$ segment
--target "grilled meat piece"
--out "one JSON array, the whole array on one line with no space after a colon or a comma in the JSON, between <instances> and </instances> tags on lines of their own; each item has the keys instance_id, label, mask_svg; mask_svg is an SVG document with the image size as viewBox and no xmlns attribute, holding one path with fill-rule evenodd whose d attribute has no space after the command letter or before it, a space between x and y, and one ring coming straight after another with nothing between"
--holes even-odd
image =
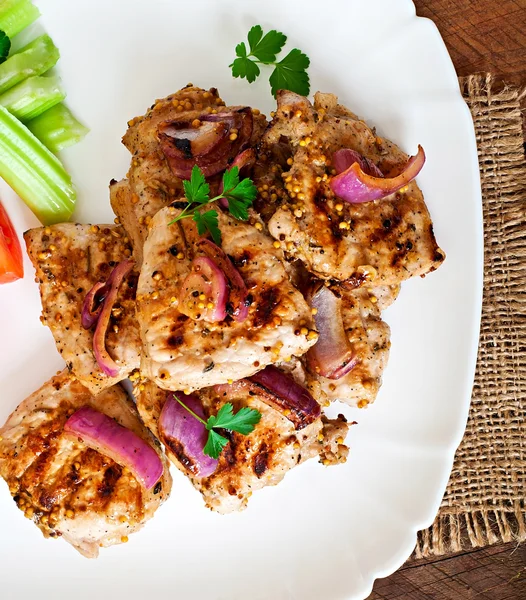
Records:
<instances>
[{"instance_id":1,"label":"grilled meat piece","mask_svg":"<svg viewBox=\"0 0 526 600\"><path fill-rule=\"evenodd\" d=\"M329 379L312 372L307 373L311 385L314 378L318 383L319 387L329 401L339 400L352 406L364 407L374 401L381 386L383 372L388 360L390 345L390 328L381 318L379 306L387 305L393 301L398 291L387 288L378 288L374 290L361 288L349 291L341 287L337 291L342 301L341 311L344 327L358 362L350 372L339 379Z\"/></svg>"},{"instance_id":2,"label":"grilled meat piece","mask_svg":"<svg viewBox=\"0 0 526 600\"><path fill-rule=\"evenodd\" d=\"M186 122L195 127L203 115L211 116L238 110L242 107L226 107L215 88L207 91L193 86L187 86L176 93L156 102L144 116L134 118L129 123L129 127L123 138L123 143L132 155L131 165L126 179L118 183L114 182L110 185L110 198L113 209L128 233L133 243L135 259L140 266L142 259L142 248L147 235L149 220L162 208L184 196L182 180L173 173L161 148L159 137L164 135L161 130L165 130L169 123L175 127ZM266 118L256 110L250 110L253 124L249 145L254 146L258 143L266 126ZM212 189L217 188L220 175L210 180Z\"/></svg>"},{"instance_id":3,"label":"grilled meat piece","mask_svg":"<svg viewBox=\"0 0 526 600\"><path fill-rule=\"evenodd\" d=\"M135 316L135 300L137 273L131 273L120 287L106 337L106 347L119 366L119 375L114 378L105 375L100 368L93 353L93 329L87 330L81 326L81 313L85 296L96 282L105 282L115 265L132 255L129 241L123 228L110 225L95 226L65 223L30 230L24 235L29 255L35 267L40 289L43 311L42 320L52 331L58 349L70 370L94 394L126 378L129 373L140 365L141 344L138 325Z\"/></svg>"},{"instance_id":4,"label":"grilled meat piece","mask_svg":"<svg viewBox=\"0 0 526 600\"><path fill-rule=\"evenodd\" d=\"M62 537L83 555L90 558L97 557L100 548L127 541L127 536L141 528L169 495L172 483L167 461L155 439L141 423L135 407L120 386L111 387L95 397L66 371L52 379L20 404L0 430L0 474L6 481L17 505L41 530L45 537ZM162 478L152 490L146 491L128 469L124 469L112 460L64 433L64 425L70 415L83 406L89 406L111 417L149 443L157 452L163 461L164 471Z\"/></svg>"},{"instance_id":5,"label":"grilled meat piece","mask_svg":"<svg viewBox=\"0 0 526 600\"><path fill-rule=\"evenodd\" d=\"M241 275L248 289L249 313L245 321L237 322L229 317L222 321L214 323L189 318L178 310L178 299L182 284L189 271L199 237L194 223L189 219L168 225L180 211L167 207L158 212L151 221L149 234L144 247L144 259L138 284L137 305L144 351L141 369L142 373L162 388L176 390L192 390L249 376L267 365L291 356L304 354L316 339L311 312L303 297L292 285L283 265L281 250L274 247L271 239L251 225L237 220L219 210L219 226L222 232L223 250L229 256Z\"/></svg>"},{"instance_id":6,"label":"grilled meat piece","mask_svg":"<svg viewBox=\"0 0 526 600\"><path fill-rule=\"evenodd\" d=\"M188 467L189 462L180 446L166 447L167 456L190 480L196 489L200 491L207 507L220 513L227 513L245 508L252 492L269 485L277 485L289 470L308 459L318 456L325 465L338 464L346 460L348 449L343 443L349 427L343 416L330 420L324 416L297 432L292 422L276 410L268 406L264 398L254 392L249 393L244 385L234 383L200 390L197 394L203 404L205 415L216 414L225 403L231 402L236 413L242 406L249 406L261 412L262 417L252 433L245 436L235 432L229 433L229 443L220 455L217 469L212 475L202 478L196 477ZM137 407L143 420L153 433L158 436L158 420L169 392L161 389L151 382L146 382L137 396Z\"/></svg>"},{"instance_id":7,"label":"grilled meat piece","mask_svg":"<svg viewBox=\"0 0 526 600\"><path fill-rule=\"evenodd\" d=\"M309 271L321 278L345 281L354 287L371 284L377 286L395 285L412 276L423 275L436 269L446 257L437 245L433 232L432 223L420 189L414 181L404 189L384 199L353 205L335 197L330 187L332 173L331 158L336 149L351 148L375 163L387 177L396 173L409 158L394 144L377 136L364 122L339 104L335 95L317 93L313 105L305 98L289 91L279 91L278 96L278 109L262 141L259 160L255 170L257 186L269 185L268 197L257 199L256 207L268 224L269 231L276 239L285 241L293 256L302 260Z\"/></svg>"}]
</instances>

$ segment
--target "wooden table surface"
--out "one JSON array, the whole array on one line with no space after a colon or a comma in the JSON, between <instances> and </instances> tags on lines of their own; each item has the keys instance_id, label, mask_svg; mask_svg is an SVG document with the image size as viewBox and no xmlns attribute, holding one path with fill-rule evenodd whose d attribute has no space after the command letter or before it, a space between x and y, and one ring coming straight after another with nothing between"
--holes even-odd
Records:
<instances>
[{"instance_id":1,"label":"wooden table surface","mask_svg":"<svg viewBox=\"0 0 526 600\"><path fill-rule=\"evenodd\" d=\"M447 46L458 74L463 76L478 72L490 71L502 82L524 88L526 84L526 0L414 0L418 15L432 19L438 27ZM387 578L377 581L369 600L526 600L526 544L519 546L512 543L471 550L458 555L437 557L421 561L410 560L397 572ZM526 97L524 107L526 116Z\"/></svg>"}]
</instances>

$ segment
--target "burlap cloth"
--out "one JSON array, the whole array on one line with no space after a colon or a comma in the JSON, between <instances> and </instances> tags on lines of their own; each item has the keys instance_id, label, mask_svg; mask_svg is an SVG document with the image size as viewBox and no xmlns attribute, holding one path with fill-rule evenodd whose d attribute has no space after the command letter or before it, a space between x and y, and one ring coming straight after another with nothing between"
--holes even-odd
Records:
<instances>
[{"instance_id":1,"label":"burlap cloth","mask_svg":"<svg viewBox=\"0 0 526 600\"><path fill-rule=\"evenodd\" d=\"M451 476L437 517L432 527L419 533L415 556L419 558L450 553L501 542L526 540L526 261L526 166L520 101L525 91L507 88L494 92L490 75L476 75L460 79L460 85L473 117L477 140L483 200L484 228L484 294L477 366L469 418L464 438L457 452Z\"/></svg>"}]
</instances>

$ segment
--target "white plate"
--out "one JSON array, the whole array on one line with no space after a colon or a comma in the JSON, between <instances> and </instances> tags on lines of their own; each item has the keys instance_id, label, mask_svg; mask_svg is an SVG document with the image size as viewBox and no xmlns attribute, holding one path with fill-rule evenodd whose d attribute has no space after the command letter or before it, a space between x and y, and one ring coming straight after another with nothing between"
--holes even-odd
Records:
<instances>
[{"instance_id":1,"label":"white plate","mask_svg":"<svg viewBox=\"0 0 526 600\"><path fill-rule=\"evenodd\" d=\"M46 541L15 506L5 485L0 485L0 596L6 600L38 597L43 599L152 598L166 594L183 599L361 599L369 594L374 578L388 575L401 565L415 547L416 531L433 523L467 416L476 357L482 285L482 227L480 190L474 133L470 115L460 96L453 66L434 24L416 16L410 0L301 0L227 1L123 0L39 0L43 16L31 33L46 28L62 51L58 69L69 93L68 105L93 129L87 140L63 155L79 189L77 220L96 222L112 220L107 188L110 179L124 176L130 157L120 142L128 119L144 112L154 99L167 95L191 81L203 87L216 86L228 103L256 105L268 113L274 107L265 75L253 86L231 77L229 67L236 45L256 23L288 33L290 47L299 47L310 56L312 88L337 93L341 101L410 153L421 143L429 159L419 179L432 215L439 244L446 250L447 260L437 273L405 283L399 299L384 316L392 328L392 352L381 393L371 409L346 413L360 422L348 436L352 449L347 465L329 470L312 461L291 472L279 486L256 493L244 513L221 517L204 509L199 495L179 472L174 472L174 494L150 523L127 544L102 551L98 561L87 561L62 541ZM29 261L24 281L0 287L1 342L0 347L0 421L4 420L17 404L63 366L48 330L39 324L40 302ZM5 187L0 192L20 232L38 223Z\"/></svg>"}]
</instances>

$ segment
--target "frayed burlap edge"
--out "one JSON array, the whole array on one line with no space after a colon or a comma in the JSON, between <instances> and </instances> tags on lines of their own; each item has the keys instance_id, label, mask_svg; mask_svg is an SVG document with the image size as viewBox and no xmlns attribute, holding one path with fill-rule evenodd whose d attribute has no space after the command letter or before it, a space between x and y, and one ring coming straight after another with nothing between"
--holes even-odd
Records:
<instances>
[{"instance_id":1,"label":"frayed burlap edge","mask_svg":"<svg viewBox=\"0 0 526 600\"><path fill-rule=\"evenodd\" d=\"M414 557L419 558L442 555L497 543L526 540L526 423L525 419L526 397L526 170L520 101L526 92L507 87L494 93L492 77L488 74L460 78L460 86L473 117L477 141L483 199L485 256L484 263L484 295L477 367L469 419L464 438L457 451L451 476L436 520L430 528L419 532Z\"/></svg>"}]
</instances>

